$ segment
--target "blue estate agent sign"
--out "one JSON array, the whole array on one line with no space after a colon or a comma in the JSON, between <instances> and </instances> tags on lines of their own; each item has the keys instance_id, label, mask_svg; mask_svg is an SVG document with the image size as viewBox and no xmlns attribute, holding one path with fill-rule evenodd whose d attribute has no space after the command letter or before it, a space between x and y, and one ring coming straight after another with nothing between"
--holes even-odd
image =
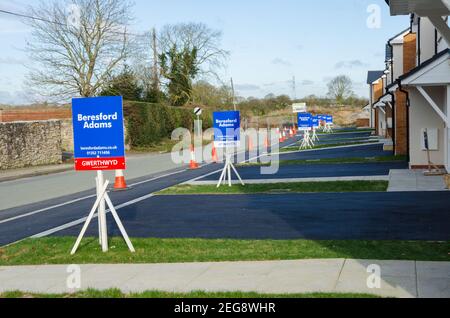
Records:
<instances>
[{"instance_id":1,"label":"blue estate agent sign","mask_svg":"<svg viewBox=\"0 0 450 318\"><path fill-rule=\"evenodd\" d=\"M122 101L122 97L97 97L93 98L78 98L72 100L73 126L74 135L75 165L76 170L122 170L126 169L125 160L124 131L124 122Z\"/></svg>"},{"instance_id":2,"label":"blue estate agent sign","mask_svg":"<svg viewBox=\"0 0 450 318\"><path fill-rule=\"evenodd\" d=\"M315 130L316 129L320 127L319 119L319 116L313 116L312 119L312 126Z\"/></svg>"},{"instance_id":3,"label":"blue estate agent sign","mask_svg":"<svg viewBox=\"0 0 450 318\"><path fill-rule=\"evenodd\" d=\"M311 130L312 126L312 115L308 113L299 113L298 116L298 129L301 130Z\"/></svg>"},{"instance_id":4,"label":"blue estate agent sign","mask_svg":"<svg viewBox=\"0 0 450 318\"><path fill-rule=\"evenodd\" d=\"M333 116L328 115L327 117L326 115L326 123L329 124L333 124Z\"/></svg>"},{"instance_id":5,"label":"blue estate agent sign","mask_svg":"<svg viewBox=\"0 0 450 318\"><path fill-rule=\"evenodd\" d=\"M240 111L226 111L224 112L215 112L213 115L213 127L215 132L214 136L214 140L215 146L219 148L230 147L238 146L240 142Z\"/></svg>"}]
</instances>

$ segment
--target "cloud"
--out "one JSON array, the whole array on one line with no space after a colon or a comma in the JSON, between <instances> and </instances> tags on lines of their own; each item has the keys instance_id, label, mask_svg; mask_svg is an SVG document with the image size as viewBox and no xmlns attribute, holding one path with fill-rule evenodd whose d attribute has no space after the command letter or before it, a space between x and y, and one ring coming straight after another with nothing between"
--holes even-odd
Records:
<instances>
[{"instance_id":1,"label":"cloud","mask_svg":"<svg viewBox=\"0 0 450 318\"><path fill-rule=\"evenodd\" d=\"M368 65L368 64L363 62L360 60L351 60L347 61L341 61L337 63L336 62L335 69L347 69L363 67L367 67Z\"/></svg>"},{"instance_id":2,"label":"cloud","mask_svg":"<svg viewBox=\"0 0 450 318\"><path fill-rule=\"evenodd\" d=\"M22 65L26 62L25 61L24 59L20 59L12 57L0 57L0 64L17 64Z\"/></svg>"},{"instance_id":3,"label":"cloud","mask_svg":"<svg viewBox=\"0 0 450 318\"><path fill-rule=\"evenodd\" d=\"M314 81L308 80L304 80L299 83L303 86L309 86L314 84Z\"/></svg>"},{"instance_id":4,"label":"cloud","mask_svg":"<svg viewBox=\"0 0 450 318\"><path fill-rule=\"evenodd\" d=\"M272 60L272 64L277 65L287 66L291 66L292 64L288 61L281 58L276 58Z\"/></svg>"},{"instance_id":5,"label":"cloud","mask_svg":"<svg viewBox=\"0 0 450 318\"><path fill-rule=\"evenodd\" d=\"M11 105L22 105L29 104L34 96L23 91L10 91L0 90L0 104Z\"/></svg>"},{"instance_id":6,"label":"cloud","mask_svg":"<svg viewBox=\"0 0 450 318\"><path fill-rule=\"evenodd\" d=\"M252 91L259 90L260 88L259 86L251 84L238 84L236 85L235 86L236 90L243 91Z\"/></svg>"},{"instance_id":7,"label":"cloud","mask_svg":"<svg viewBox=\"0 0 450 318\"><path fill-rule=\"evenodd\" d=\"M298 50L303 50L304 46L300 44L294 47Z\"/></svg>"}]
</instances>

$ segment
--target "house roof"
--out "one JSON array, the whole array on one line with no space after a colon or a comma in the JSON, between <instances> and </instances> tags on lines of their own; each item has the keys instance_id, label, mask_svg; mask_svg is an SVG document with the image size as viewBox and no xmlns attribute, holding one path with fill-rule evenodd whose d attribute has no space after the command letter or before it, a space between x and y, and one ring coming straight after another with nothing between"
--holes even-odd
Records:
<instances>
[{"instance_id":1,"label":"house roof","mask_svg":"<svg viewBox=\"0 0 450 318\"><path fill-rule=\"evenodd\" d=\"M427 60L420 65L410 71L411 72L406 73L399 77L399 79L400 81L405 79L416 73L421 70L425 68L429 65L443 56L450 54L450 49L448 48L437 54L431 58Z\"/></svg>"},{"instance_id":2,"label":"house roof","mask_svg":"<svg viewBox=\"0 0 450 318\"><path fill-rule=\"evenodd\" d=\"M435 1L425 0L386 0L386 2L390 7L391 15L407 15L411 13L417 13L422 16L437 15L448 15L450 12L449 8L446 6L442 0Z\"/></svg>"},{"instance_id":3,"label":"house roof","mask_svg":"<svg viewBox=\"0 0 450 318\"><path fill-rule=\"evenodd\" d=\"M367 84L371 84L382 77L384 75L384 71L382 70L380 71L369 71L368 73L367 80Z\"/></svg>"},{"instance_id":4,"label":"house roof","mask_svg":"<svg viewBox=\"0 0 450 318\"><path fill-rule=\"evenodd\" d=\"M405 29L389 39L388 42L389 43L395 40L399 37L410 32L411 31L411 27L409 27Z\"/></svg>"},{"instance_id":5,"label":"house roof","mask_svg":"<svg viewBox=\"0 0 450 318\"><path fill-rule=\"evenodd\" d=\"M385 107L385 102L392 102L393 96L389 93L387 93L382 96L374 103L374 107Z\"/></svg>"},{"instance_id":6,"label":"house roof","mask_svg":"<svg viewBox=\"0 0 450 318\"><path fill-rule=\"evenodd\" d=\"M437 54L431 58L427 60L420 65L408 72L399 77L397 80L386 87L386 91L397 85L402 81L412 76L418 72L424 69L434 62L438 60L444 56L450 54L450 49L448 48Z\"/></svg>"}]
</instances>

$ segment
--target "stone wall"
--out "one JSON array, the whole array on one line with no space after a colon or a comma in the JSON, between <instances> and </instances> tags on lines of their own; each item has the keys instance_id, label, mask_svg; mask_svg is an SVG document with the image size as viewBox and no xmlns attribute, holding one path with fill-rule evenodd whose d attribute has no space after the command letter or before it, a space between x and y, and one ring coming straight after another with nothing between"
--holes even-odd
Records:
<instances>
[{"instance_id":1,"label":"stone wall","mask_svg":"<svg viewBox=\"0 0 450 318\"><path fill-rule=\"evenodd\" d=\"M73 127L72 120L64 120L62 121L61 122L61 146L63 151L72 152L74 151L73 132Z\"/></svg>"},{"instance_id":2,"label":"stone wall","mask_svg":"<svg viewBox=\"0 0 450 318\"><path fill-rule=\"evenodd\" d=\"M50 164L58 164L62 162L61 143L61 121L36 121L34 122L22 122L0 123L0 169L9 169Z\"/></svg>"}]
</instances>

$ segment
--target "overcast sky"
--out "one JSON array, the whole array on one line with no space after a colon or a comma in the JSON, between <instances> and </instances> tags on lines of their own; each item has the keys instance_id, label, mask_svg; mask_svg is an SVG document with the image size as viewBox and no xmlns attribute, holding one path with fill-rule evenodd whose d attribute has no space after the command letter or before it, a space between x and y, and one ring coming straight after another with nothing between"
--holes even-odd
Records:
<instances>
[{"instance_id":1,"label":"overcast sky","mask_svg":"<svg viewBox=\"0 0 450 318\"><path fill-rule=\"evenodd\" d=\"M361 96L367 96L366 74L368 69L384 69L384 49L386 40L407 27L409 23L409 17L389 17L389 9L384 0L242 0L135 0L135 21L132 32L138 33L147 31L151 28L181 22L202 22L213 28L223 30L223 48L231 52L227 69L222 72L223 79L227 81L232 75L238 93L242 96L262 97L269 93L294 95L291 78L296 77L297 87L296 96L300 97L311 94L326 95L326 82L335 75L345 74L350 76L354 82L354 91ZM26 71L24 64L28 63L25 47L26 40L29 36L29 30L18 19L0 13L0 103L24 103L27 99L27 91L24 82ZM27 6L36 4L38 0L0 0L0 9L9 10L21 13L26 12ZM367 27L368 7L373 4L378 5L381 10L381 28L371 28Z\"/></svg>"}]
</instances>

